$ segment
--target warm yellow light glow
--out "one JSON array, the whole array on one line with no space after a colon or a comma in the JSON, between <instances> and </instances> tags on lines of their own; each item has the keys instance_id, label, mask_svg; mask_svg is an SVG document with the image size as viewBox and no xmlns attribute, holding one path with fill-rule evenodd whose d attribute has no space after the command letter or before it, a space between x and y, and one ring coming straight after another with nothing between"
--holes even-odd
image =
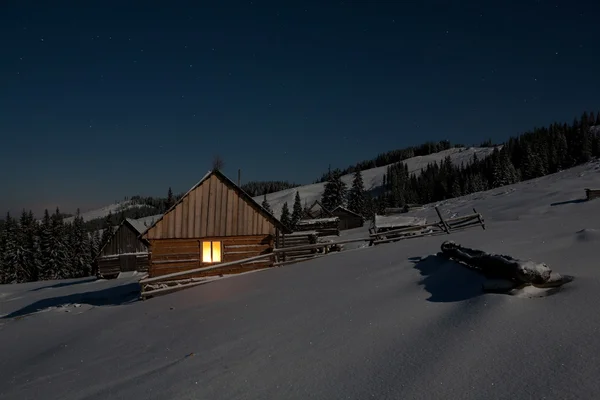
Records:
<instances>
[{"instance_id":1,"label":"warm yellow light glow","mask_svg":"<svg viewBox=\"0 0 600 400\"><path fill-rule=\"evenodd\" d=\"M221 262L221 242L212 242L212 261L215 262Z\"/></svg>"},{"instance_id":2,"label":"warm yellow light glow","mask_svg":"<svg viewBox=\"0 0 600 400\"><path fill-rule=\"evenodd\" d=\"M211 257L211 242L203 242L203 262L208 263L212 262Z\"/></svg>"},{"instance_id":3,"label":"warm yellow light glow","mask_svg":"<svg viewBox=\"0 0 600 400\"><path fill-rule=\"evenodd\" d=\"M203 243L202 249L203 253L203 257L202 258L204 263L208 263L221 262L221 242L210 242L208 241Z\"/></svg>"}]
</instances>

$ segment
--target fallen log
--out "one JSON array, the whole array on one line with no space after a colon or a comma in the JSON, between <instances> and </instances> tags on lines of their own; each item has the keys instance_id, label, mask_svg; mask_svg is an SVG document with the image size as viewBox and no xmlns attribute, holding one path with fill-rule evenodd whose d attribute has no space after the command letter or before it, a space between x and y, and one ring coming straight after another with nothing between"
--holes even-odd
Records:
<instances>
[{"instance_id":1,"label":"fallen log","mask_svg":"<svg viewBox=\"0 0 600 400\"><path fill-rule=\"evenodd\" d=\"M445 241L441 246L443 255L456 261L463 263L468 267L477 270L483 274L488 278L509 280L516 284L545 285L562 284L567 277L563 277L558 274L553 272L545 263L536 262L528 260L520 260L507 255L496 254L492 254L479 250L464 247L452 241Z\"/></svg>"}]
</instances>

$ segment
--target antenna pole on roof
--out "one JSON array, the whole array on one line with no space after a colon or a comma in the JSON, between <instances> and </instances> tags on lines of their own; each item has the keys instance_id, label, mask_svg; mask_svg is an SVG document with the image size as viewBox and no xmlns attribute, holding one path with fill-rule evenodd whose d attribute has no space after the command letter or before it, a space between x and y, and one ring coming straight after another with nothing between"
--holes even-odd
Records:
<instances>
[{"instance_id":1,"label":"antenna pole on roof","mask_svg":"<svg viewBox=\"0 0 600 400\"><path fill-rule=\"evenodd\" d=\"M241 187L241 169L238 169L238 178L237 183L238 187Z\"/></svg>"}]
</instances>

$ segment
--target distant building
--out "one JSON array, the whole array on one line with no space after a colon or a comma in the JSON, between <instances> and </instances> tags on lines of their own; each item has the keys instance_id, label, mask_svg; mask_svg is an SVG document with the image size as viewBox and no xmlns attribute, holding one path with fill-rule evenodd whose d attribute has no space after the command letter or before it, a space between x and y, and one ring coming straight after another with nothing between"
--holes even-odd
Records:
<instances>
[{"instance_id":1,"label":"distant building","mask_svg":"<svg viewBox=\"0 0 600 400\"><path fill-rule=\"evenodd\" d=\"M118 227L107 243L102 247L96 260L98 277L108 279L117 277L122 272L129 272L133 271L144 272L148 270L148 242L139 237L147 228L141 223L132 219L125 219Z\"/></svg>"},{"instance_id":2,"label":"distant building","mask_svg":"<svg viewBox=\"0 0 600 400\"><path fill-rule=\"evenodd\" d=\"M283 233L289 233L289 229L233 182L218 170L213 170L206 175L143 233L142 238L148 241L150 251L149 276L154 277L244 259L272 252ZM273 260L265 259L192 275L186 275L185 278L235 273L273 266Z\"/></svg>"},{"instance_id":3,"label":"distant building","mask_svg":"<svg viewBox=\"0 0 600 400\"><path fill-rule=\"evenodd\" d=\"M364 220L362 216L342 206L338 206L332 211L332 215L339 218L339 229L342 230L352 229L362 227L364 224Z\"/></svg>"},{"instance_id":4,"label":"distant building","mask_svg":"<svg viewBox=\"0 0 600 400\"><path fill-rule=\"evenodd\" d=\"M333 214L323 206L319 200L315 200L311 206L305 209L303 214L302 219L309 220L327 218L332 218Z\"/></svg>"}]
</instances>

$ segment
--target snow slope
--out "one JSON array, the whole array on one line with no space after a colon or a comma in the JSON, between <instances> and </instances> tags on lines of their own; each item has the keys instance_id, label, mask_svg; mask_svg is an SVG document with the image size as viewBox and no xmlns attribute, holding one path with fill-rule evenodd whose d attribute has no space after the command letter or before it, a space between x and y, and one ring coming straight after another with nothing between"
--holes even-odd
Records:
<instances>
[{"instance_id":1,"label":"snow slope","mask_svg":"<svg viewBox=\"0 0 600 400\"><path fill-rule=\"evenodd\" d=\"M595 162L543 178L440 203L444 215L467 214L474 207L485 216L487 230L476 228L448 235L416 239L348 251L293 265L226 279L142 302L132 302L130 280L46 282L0 287L0 314L10 315L0 320L0 399L185 399L192 398L221 399L492 399L501 398L594 399L600 397L599 331L600 271L596 262L600 241L600 200L582 201L585 187L600 188L600 164ZM449 239L471 247L544 262L559 273L576 276L574 281L550 297L527 298L481 292L482 277L470 270L435 256L444 240ZM433 204L413 214L434 217Z\"/></svg>"},{"instance_id":2,"label":"snow slope","mask_svg":"<svg viewBox=\"0 0 600 400\"><path fill-rule=\"evenodd\" d=\"M99 218L104 218L110 213L117 214L123 211L134 208L139 208L145 206L142 204L135 204L128 200L126 201L118 202L101 208L82 213L81 214L84 221L87 221ZM69 217L64 219L64 222L69 223L73 221L74 217Z\"/></svg>"},{"instance_id":3,"label":"snow slope","mask_svg":"<svg viewBox=\"0 0 600 400\"><path fill-rule=\"evenodd\" d=\"M472 160L474 153L482 160L493 151L493 148L471 148L454 148L430 155L414 157L403 161L408 167L410 174L414 173L418 175L422 169L427 167L428 163L439 162L449 155L455 165L466 164ZM318 183L276 192L267 195L267 200L271 206L275 216L279 218L284 203L287 202L289 207L293 206L296 191L298 191L303 203L309 206L316 200L320 200L326 183ZM372 190L381 187L388 165L380 167L374 168L362 171L363 181L367 190ZM342 179L350 188L353 178L353 174L343 175ZM253 198L260 203L262 203L264 196L258 196Z\"/></svg>"}]
</instances>

